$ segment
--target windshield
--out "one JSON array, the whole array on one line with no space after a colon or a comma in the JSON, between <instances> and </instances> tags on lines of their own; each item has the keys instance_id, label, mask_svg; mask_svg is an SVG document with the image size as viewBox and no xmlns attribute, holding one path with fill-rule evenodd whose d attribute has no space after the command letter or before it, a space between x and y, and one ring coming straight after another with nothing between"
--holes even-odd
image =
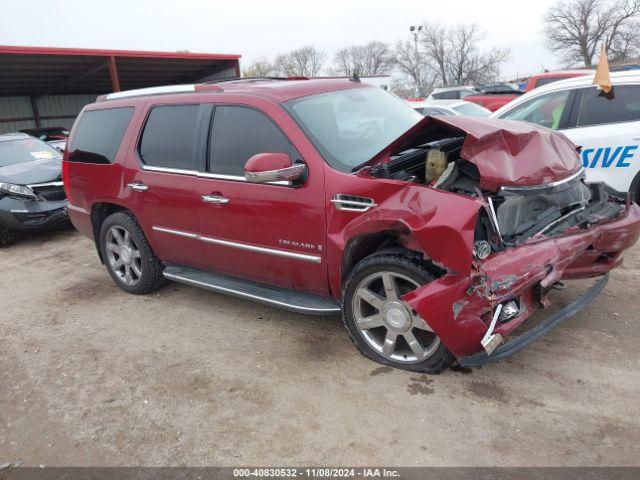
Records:
<instances>
[{"instance_id":1,"label":"windshield","mask_svg":"<svg viewBox=\"0 0 640 480\"><path fill-rule=\"evenodd\" d=\"M61 156L59 152L45 143L35 138L26 138L22 139L0 141L0 167L37 160L58 158Z\"/></svg>"},{"instance_id":2,"label":"windshield","mask_svg":"<svg viewBox=\"0 0 640 480\"><path fill-rule=\"evenodd\" d=\"M453 107L453 109L460 114L465 116L482 117L487 117L491 113L489 110L482 107L474 103L470 102L467 102L458 106Z\"/></svg>"},{"instance_id":3,"label":"windshield","mask_svg":"<svg viewBox=\"0 0 640 480\"><path fill-rule=\"evenodd\" d=\"M399 98L379 88L360 88L305 97L288 102L285 106L330 165L340 171L348 172L367 161L422 119L421 115Z\"/></svg>"}]
</instances>

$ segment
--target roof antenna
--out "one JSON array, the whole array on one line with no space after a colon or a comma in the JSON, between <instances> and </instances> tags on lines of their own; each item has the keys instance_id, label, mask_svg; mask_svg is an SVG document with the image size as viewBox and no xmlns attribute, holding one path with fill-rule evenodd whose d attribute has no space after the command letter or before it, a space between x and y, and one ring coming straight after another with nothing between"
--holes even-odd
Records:
<instances>
[{"instance_id":1,"label":"roof antenna","mask_svg":"<svg viewBox=\"0 0 640 480\"><path fill-rule=\"evenodd\" d=\"M357 72L355 70L352 77L352 78L349 79L349 81L361 83L361 81L359 77Z\"/></svg>"}]
</instances>

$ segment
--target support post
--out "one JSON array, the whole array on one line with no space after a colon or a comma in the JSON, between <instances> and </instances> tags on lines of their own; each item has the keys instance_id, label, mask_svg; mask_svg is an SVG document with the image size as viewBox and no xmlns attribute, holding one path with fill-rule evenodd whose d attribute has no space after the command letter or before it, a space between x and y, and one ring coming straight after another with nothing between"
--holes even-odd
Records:
<instances>
[{"instance_id":1,"label":"support post","mask_svg":"<svg viewBox=\"0 0 640 480\"><path fill-rule=\"evenodd\" d=\"M40 115L37 103L37 99L34 95L30 95L30 100L34 119L36 127L38 127L38 128L42 126L41 121Z\"/></svg>"},{"instance_id":2,"label":"support post","mask_svg":"<svg viewBox=\"0 0 640 480\"><path fill-rule=\"evenodd\" d=\"M118 92L121 90L120 85L120 81L117 68L115 56L110 56L108 60L109 70L113 92Z\"/></svg>"}]
</instances>

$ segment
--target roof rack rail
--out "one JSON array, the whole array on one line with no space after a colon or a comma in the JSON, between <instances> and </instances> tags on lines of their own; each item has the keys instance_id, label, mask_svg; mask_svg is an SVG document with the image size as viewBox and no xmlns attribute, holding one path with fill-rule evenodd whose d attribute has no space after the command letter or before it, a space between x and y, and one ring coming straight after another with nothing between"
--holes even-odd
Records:
<instances>
[{"instance_id":1,"label":"roof rack rail","mask_svg":"<svg viewBox=\"0 0 640 480\"><path fill-rule=\"evenodd\" d=\"M233 77L229 77L202 82L204 84L213 84L229 82L251 81L272 80L282 81L301 80L308 80L310 77L302 76L291 76L287 77L277 76L265 76L245 77L241 77L235 76Z\"/></svg>"},{"instance_id":2,"label":"roof rack rail","mask_svg":"<svg viewBox=\"0 0 640 480\"><path fill-rule=\"evenodd\" d=\"M170 85L144 88L120 91L98 96L97 101L118 99L141 96L154 95L173 93L186 93L195 91L195 84L182 84L180 85Z\"/></svg>"},{"instance_id":3,"label":"roof rack rail","mask_svg":"<svg viewBox=\"0 0 640 480\"><path fill-rule=\"evenodd\" d=\"M234 82L268 80L288 81L289 80L307 80L310 78L301 76L297 77L230 77L191 84L169 85L128 90L101 95L97 97L96 101L101 101L143 96L177 93L187 93L196 92L204 90L198 87L200 85L212 85L205 90L207 90L215 88L222 91L221 87L216 87L217 84L228 82Z\"/></svg>"}]
</instances>

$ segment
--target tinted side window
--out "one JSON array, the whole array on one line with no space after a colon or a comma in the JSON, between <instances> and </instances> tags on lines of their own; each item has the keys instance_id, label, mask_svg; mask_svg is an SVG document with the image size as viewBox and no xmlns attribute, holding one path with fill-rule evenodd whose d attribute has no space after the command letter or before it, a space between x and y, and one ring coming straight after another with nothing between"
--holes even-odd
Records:
<instances>
[{"instance_id":1,"label":"tinted side window","mask_svg":"<svg viewBox=\"0 0 640 480\"><path fill-rule=\"evenodd\" d=\"M105 164L114 162L117 151L134 112L134 107L123 107L88 111L84 111L75 130L73 141L69 148L69 161L88 163L98 163Z\"/></svg>"},{"instance_id":2,"label":"tinted side window","mask_svg":"<svg viewBox=\"0 0 640 480\"><path fill-rule=\"evenodd\" d=\"M620 86L615 86L610 94L605 94L594 87L588 88L582 90L578 107L577 122L577 126L584 126L640 120L640 85L622 85Z\"/></svg>"},{"instance_id":3,"label":"tinted side window","mask_svg":"<svg viewBox=\"0 0 640 480\"><path fill-rule=\"evenodd\" d=\"M456 91L455 90L451 91L443 92L442 96L439 98L446 99L459 99L459 91Z\"/></svg>"},{"instance_id":4,"label":"tinted side window","mask_svg":"<svg viewBox=\"0 0 640 480\"><path fill-rule=\"evenodd\" d=\"M217 106L215 111L210 143L209 171L214 173L230 175L244 175L244 165L250 157L258 153L277 152L292 153L292 145L274 123L262 113L247 107L225 106Z\"/></svg>"},{"instance_id":5,"label":"tinted side window","mask_svg":"<svg viewBox=\"0 0 640 480\"><path fill-rule=\"evenodd\" d=\"M139 150L140 156L145 165L191 170L195 170L196 134L197 120L199 105L169 105L154 107L148 117L141 140Z\"/></svg>"},{"instance_id":6,"label":"tinted side window","mask_svg":"<svg viewBox=\"0 0 640 480\"><path fill-rule=\"evenodd\" d=\"M438 93L434 93L430 96L434 99L441 99L445 98L443 96L445 92L442 92Z\"/></svg>"}]
</instances>

